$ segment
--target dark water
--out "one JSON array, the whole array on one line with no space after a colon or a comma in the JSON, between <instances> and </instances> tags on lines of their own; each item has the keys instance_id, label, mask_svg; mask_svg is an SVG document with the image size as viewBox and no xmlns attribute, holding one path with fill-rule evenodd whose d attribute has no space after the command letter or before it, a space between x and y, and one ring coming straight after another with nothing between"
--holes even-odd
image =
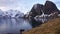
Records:
<instances>
[{"instance_id":1,"label":"dark water","mask_svg":"<svg viewBox=\"0 0 60 34\"><path fill-rule=\"evenodd\" d=\"M0 18L0 34L5 34L10 33L17 34L21 33L19 31L20 29L24 29L26 31L32 28L32 27L28 20L25 20L21 18L15 19L14 18L8 19L9 18L6 19Z\"/></svg>"}]
</instances>

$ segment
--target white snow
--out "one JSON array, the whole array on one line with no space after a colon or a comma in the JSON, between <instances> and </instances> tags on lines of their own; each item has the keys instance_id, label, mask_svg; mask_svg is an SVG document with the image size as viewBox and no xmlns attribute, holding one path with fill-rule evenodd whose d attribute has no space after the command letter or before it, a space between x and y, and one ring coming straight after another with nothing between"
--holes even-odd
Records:
<instances>
[{"instance_id":1,"label":"white snow","mask_svg":"<svg viewBox=\"0 0 60 34\"><path fill-rule=\"evenodd\" d=\"M0 10L0 17L3 16L1 17L8 15L6 16L14 17L18 17L16 18L20 17L23 17L24 14L17 10L12 10L4 11ZM15 15L19 14L18 15L18 16Z\"/></svg>"}]
</instances>

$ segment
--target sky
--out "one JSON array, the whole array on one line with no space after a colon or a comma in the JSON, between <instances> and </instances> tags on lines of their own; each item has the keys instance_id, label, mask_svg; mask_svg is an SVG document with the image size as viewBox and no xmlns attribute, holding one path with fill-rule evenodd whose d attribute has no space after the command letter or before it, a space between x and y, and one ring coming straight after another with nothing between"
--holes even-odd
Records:
<instances>
[{"instance_id":1,"label":"sky","mask_svg":"<svg viewBox=\"0 0 60 34\"><path fill-rule=\"evenodd\" d=\"M38 4L37 3L41 4L45 4L46 0L0 0L0 9L4 11L10 10L10 9L14 10L18 10L24 13L26 13L30 11L34 4ZM49 0L55 3L59 10L60 8L60 0Z\"/></svg>"}]
</instances>

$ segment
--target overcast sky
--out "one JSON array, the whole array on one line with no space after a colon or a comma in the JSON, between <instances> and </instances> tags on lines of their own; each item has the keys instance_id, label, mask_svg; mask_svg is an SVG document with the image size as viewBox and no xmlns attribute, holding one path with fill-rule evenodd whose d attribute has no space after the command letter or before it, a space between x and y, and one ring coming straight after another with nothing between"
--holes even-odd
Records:
<instances>
[{"instance_id":1,"label":"overcast sky","mask_svg":"<svg viewBox=\"0 0 60 34\"><path fill-rule=\"evenodd\" d=\"M47 1L45 0L0 0L0 9L4 11L11 9L16 10L18 10L24 13L25 13L31 10L31 9L33 5L38 3L43 4ZM60 0L49 0L55 3L60 10Z\"/></svg>"}]
</instances>

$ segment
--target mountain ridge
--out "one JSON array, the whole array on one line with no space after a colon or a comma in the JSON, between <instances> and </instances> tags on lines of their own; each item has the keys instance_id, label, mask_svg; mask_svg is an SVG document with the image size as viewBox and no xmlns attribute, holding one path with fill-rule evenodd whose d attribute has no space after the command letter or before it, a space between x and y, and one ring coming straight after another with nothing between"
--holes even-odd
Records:
<instances>
[{"instance_id":1,"label":"mountain ridge","mask_svg":"<svg viewBox=\"0 0 60 34\"><path fill-rule=\"evenodd\" d=\"M6 17L4 16L8 17L17 17L15 18L23 17L25 15L23 13L17 10L15 10L9 9L11 10L4 11L0 10L0 17ZM17 15L18 16L16 16L16 15Z\"/></svg>"}]
</instances>

